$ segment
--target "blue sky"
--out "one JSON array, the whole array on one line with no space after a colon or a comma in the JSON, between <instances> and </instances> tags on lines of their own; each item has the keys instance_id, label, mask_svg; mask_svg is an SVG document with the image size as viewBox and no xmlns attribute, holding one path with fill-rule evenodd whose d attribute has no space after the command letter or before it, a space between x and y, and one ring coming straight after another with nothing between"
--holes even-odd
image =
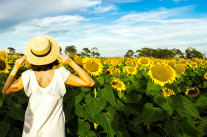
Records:
<instances>
[{"instance_id":1,"label":"blue sky","mask_svg":"<svg viewBox=\"0 0 207 137\"><path fill-rule=\"evenodd\" d=\"M29 39L37 35L49 35L54 37L62 48L64 50L66 46L75 45L79 54L83 48L90 48L97 47L101 56L115 57L124 56L128 49L135 51L145 47L156 49L157 48L166 48L170 49L175 48L179 48L183 53L188 47L192 47L203 53L207 53L207 0L43 0L45 1L39 0L0 0L0 50L4 50L8 51L8 47L14 47L18 53L24 53L24 49L26 44Z\"/></svg>"}]
</instances>

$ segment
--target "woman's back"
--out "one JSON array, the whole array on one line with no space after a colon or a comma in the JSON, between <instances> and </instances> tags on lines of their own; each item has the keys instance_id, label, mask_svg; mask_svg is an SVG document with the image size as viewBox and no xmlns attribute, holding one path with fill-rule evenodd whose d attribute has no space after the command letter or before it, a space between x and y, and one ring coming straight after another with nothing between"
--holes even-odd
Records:
<instances>
[{"instance_id":1,"label":"woman's back","mask_svg":"<svg viewBox=\"0 0 207 137\"><path fill-rule=\"evenodd\" d=\"M65 81L68 76L69 76L70 72L65 69L64 67L60 67L59 69L55 69L47 71L37 72L30 70L25 71L22 75L23 82L25 90L25 92L29 98L29 101L28 106L26 110L25 116L25 120L23 133L23 137L42 137L47 136L54 137L61 136L61 137L65 136L65 129L64 125L65 121L65 116L63 110L63 97L66 92L65 85ZM39 80L39 84L37 79L38 78ZM39 85L40 82L42 84L40 87L40 83ZM46 82L43 81L46 80Z\"/></svg>"},{"instance_id":2,"label":"woman's back","mask_svg":"<svg viewBox=\"0 0 207 137\"><path fill-rule=\"evenodd\" d=\"M51 70L43 71L34 71L37 81L40 86L44 88L48 86L52 80L54 76L55 69L49 69Z\"/></svg>"}]
</instances>

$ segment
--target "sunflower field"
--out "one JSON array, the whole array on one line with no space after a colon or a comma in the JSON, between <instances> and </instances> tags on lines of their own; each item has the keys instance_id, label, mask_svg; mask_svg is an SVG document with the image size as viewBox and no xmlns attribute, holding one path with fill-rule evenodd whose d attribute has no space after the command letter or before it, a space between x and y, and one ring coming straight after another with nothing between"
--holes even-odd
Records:
<instances>
[{"instance_id":1,"label":"sunflower field","mask_svg":"<svg viewBox=\"0 0 207 137\"><path fill-rule=\"evenodd\" d=\"M64 97L64 108L66 124L66 136L71 137L159 137L200 137L207 136L207 60L195 58L189 59L180 58L164 59L149 58L145 57L121 58L100 58L88 57L82 58L76 55L72 59L80 66L89 73L96 83L94 87L74 87L66 84L67 92ZM23 129L24 116L28 101L28 99L23 90L16 93L6 95L0 94L0 137L21 137ZM0 51L0 89L1 91L7 78L14 65L15 60L22 56L16 55L10 56L4 51ZM24 66L18 72L16 79L26 70L30 68L30 64L26 61ZM63 66L72 73L77 74L68 66ZM60 67L61 65L54 67Z\"/></svg>"}]
</instances>

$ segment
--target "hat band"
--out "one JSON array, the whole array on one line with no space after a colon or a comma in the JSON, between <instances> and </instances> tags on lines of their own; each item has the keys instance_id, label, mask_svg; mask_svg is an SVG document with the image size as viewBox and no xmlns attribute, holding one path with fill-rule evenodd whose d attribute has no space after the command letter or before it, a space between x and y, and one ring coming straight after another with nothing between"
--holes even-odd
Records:
<instances>
[{"instance_id":1,"label":"hat band","mask_svg":"<svg viewBox=\"0 0 207 137\"><path fill-rule=\"evenodd\" d=\"M40 57L44 57L48 55L51 51L51 46L50 44L50 48L48 52L44 54L40 55L35 54L32 50L31 48L31 53L35 56Z\"/></svg>"}]
</instances>

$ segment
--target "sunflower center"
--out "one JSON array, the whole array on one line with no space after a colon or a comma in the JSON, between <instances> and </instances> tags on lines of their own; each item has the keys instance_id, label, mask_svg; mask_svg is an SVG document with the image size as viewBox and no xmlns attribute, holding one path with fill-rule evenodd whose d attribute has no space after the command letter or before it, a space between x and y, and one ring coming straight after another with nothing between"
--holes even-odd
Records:
<instances>
[{"instance_id":1,"label":"sunflower center","mask_svg":"<svg viewBox=\"0 0 207 137\"><path fill-rule=\"evenodd\" d=\"M188 94L193 94L197 93L197 91L193 89L190 89L188 92Z\"/></svg>"},{"instance_id":2,"label":"sunflower center","mask_svg":"<svg viewBox=\"0 0 207 137\"><path fill-rule=\"evenodd\" d=\"M173 68L175 69L176 73L181 73L185 72L186 68L184 66L181 66Z\"/></svg>"},{"instance_id":3,"label":"sunflower center","mask_svg":"<svg viewBox=\"0 0 207 137\"><path fill-rule=\"evenodd\" d=\"M143 58L139 61L143 64L147 64L148 63L148 59L144 58Z\"/></svg>"},{"instance_id":4,"label":"sunflower center","mask_svg":"<svg viewBox=\"0 0 207 137\"><path fill-rule=\"evenodd\" d=\"M155 65L155 66L151 68L152 74L152 76L156 79L160 81L164 81L162 82L169 81L173 76L173 72L170 70L171 69L166 66L162 65Z\"/></svg>"},{"instance_id":5,"label":"sunflower center","mask_svg":"<svg viewBox=\"0 0 207 137\"><path fill-rule=\"evenodd\" d=\"M134 72L134 68L130 68L132 67L128 68L129 73L130 72Z\"/></svg>"},{"instance_id":6,"label":"sunflower center","mask_svg":"<svg viewBox=\"0 0 207 137\"><path fill-rule=\"evenodd\" d=\"M88 62L86 66L89 71L94 72L98 71L99 67L99 65L95 62Z\"/></svg>"},{"instance_id":7,"label":"sunflower center","mask_svg":"<svg viewBox=\"0 0 207 137\"><path fill-rule=\"evenodd\" d=\"M0 70L5 70L6 66L6 63L4 61L0 60Z\"/></svg>"},{"instance_id":8,"label":"sunflower center","mask_svg":"<svg viewBox=\"0 0 207 137\"><path fill-rule=\"evenodd\" d=\"M122 88L122 84L118 82L115 86L118 88Z\"/></svg>"}]
</instances>

